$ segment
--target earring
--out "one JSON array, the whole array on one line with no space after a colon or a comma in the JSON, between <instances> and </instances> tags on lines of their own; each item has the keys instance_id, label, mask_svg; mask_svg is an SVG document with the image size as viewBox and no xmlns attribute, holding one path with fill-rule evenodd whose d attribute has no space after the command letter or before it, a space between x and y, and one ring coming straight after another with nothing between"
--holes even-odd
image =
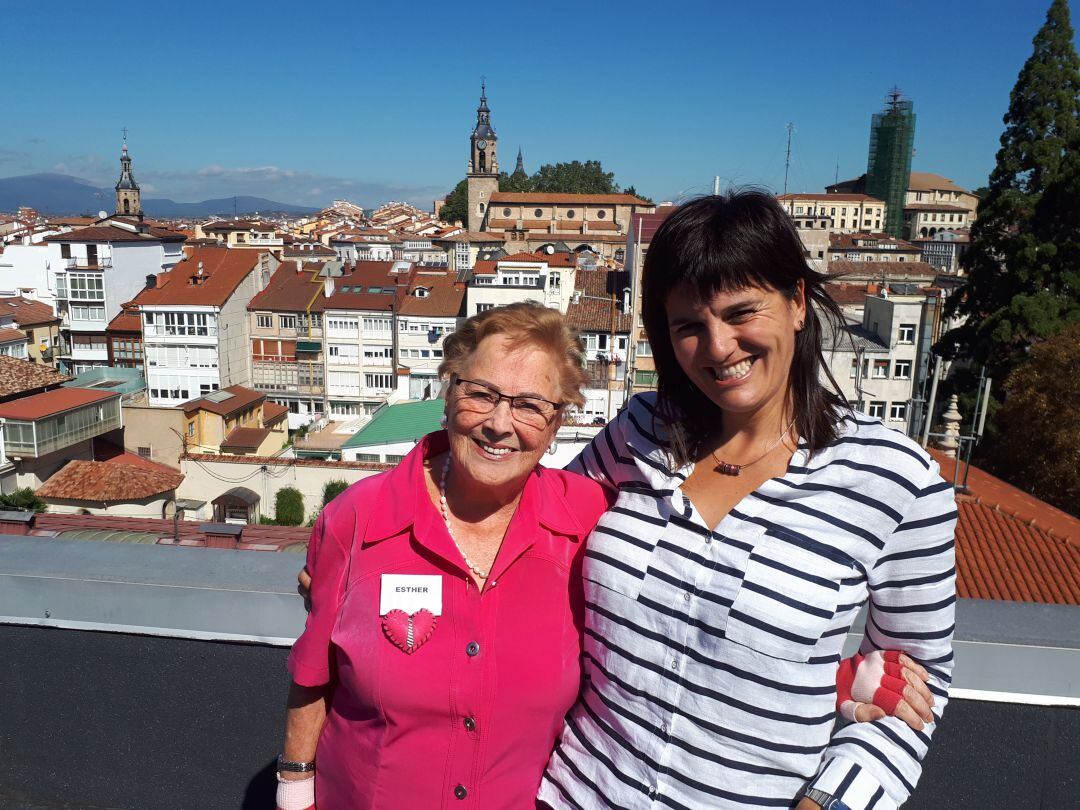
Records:
<instances>
[{"instance_id":1,"label":"earring","mask_svg":"<svg viewBox=\"0 0 1080 810\"><path fill-rule=\"evenodd\" d=\"M449 422L445 413L440 416L440 423L441 427L445 428Z\"/></svg>"}]
</instances>

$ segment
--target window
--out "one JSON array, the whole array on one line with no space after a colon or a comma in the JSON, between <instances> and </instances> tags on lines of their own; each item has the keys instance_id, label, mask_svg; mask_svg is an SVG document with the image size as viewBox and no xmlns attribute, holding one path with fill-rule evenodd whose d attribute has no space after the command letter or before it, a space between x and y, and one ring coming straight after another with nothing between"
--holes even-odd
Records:
<instances>
[{"instance_id":1,"label":"window","mask_svg":"<svg viewBox=\"0 0 1080 810\"><path fill-rule=\"evenodd\" d=\"M900 324L899 331L898 342L902 344L912 344L915 342L916 324Z\"/></svg>"},{"instance_id":2,"label":"window","mask_svg":"<svg viewBox=\"0 0 1080 810\"><path fill-rule=\"evenodd\" d=\"M538 219L542 217L543 215L543 210L539 208L538 208L534 210L534 217Z\"/></svg>"},{"instance_id":3,"label":"window","mask_svg":"<svg viewBox=\"0 0 1080 810\"><path fill-rule=\"evenodd\" d=\"M68 259L72 258L71 247L70 243L61 243L61 257L64 259Z\"/></svg>"},{"instance_id":4,"label":"window","mask_svg":"<svg viewBox=\"0 0 1080 810\"><path fill-rule=\"evenodd\" d=\"M885 413L885 407L886 403L883 401L871 401L869 404L868 416L884 419Z\"/></svg>"},{"instance_id":5,"label":"window","mask_svg":"<svg viewBox=\"0 0 1080 810\"><path fill-rule=\"evenodd\" d=\"M94 306L76 305L71 307L71 319L85 321L105 321L105 310L103 306Z\"/></svg>"},{"instance_id":6,"label":"window","mask_svg":"<svg viewBox=\"0 0 1080 810\"><path fill-rule=\"evenodd\" d=\"M332 316L327 318L327 327L330 335L347 336L356 336L359 331L359 319L355 316Z\"/></svg>"},{"instance_id":7,"label":"window","mask_svg":"<svg viewBox=\"0 0 1080 810\"><path fill-rule=\"evenodd\" d=\"M195 434L195 422L193 421L188 423L188 436L193 437Z\"/></svg>"},{"instance_id":8,"label":"window","mask_svg":"<svg viewBox=\"0 0 1080 810\"><path fill-rule=\"evenodd\" d=\"M636 346L636 355L640 357L652 357L651 344L646 340L638 340Z\"/></svg>"},{"instance_id":9,"label":"window","mask_svg":"<svg viewBox=\"0 0 1080 810\"><path fill-rule=\"evenodd\" d=\"M873 379L884 379L888 377L889 364L889 360L879 360L875 359L873 367Z\"/></svg>"},{"instance_id":10,"label":"window","mask_svg":"<svg viewBox=\"0 0 1080 810\"><path fill-rule=\"evenodd\" d=\"M657 383L657 371L639 370L635 372L635 385L647 387L655 387Z\"/></svg>"},{"instance_id":11,"label":"window","mask_svg":"<svg viewBox=\"0 0 1080 810\"><path fill-rule=\"evenodd\" d=\"M345 402L339 402L331 401L330 408L332 414L340 416L354 416L358 414L358 407L357 403Z\"/></svg>"},{"instance_id":12,"label":"window","mask_svg":"<svg viewBox=\"0 0 1080 810\"><path fill-rule=\"evenodd\" d=\"M597 212L597 218L602 220L606 218L607 214L606 210L601 210Z\"/></svg>"},{"instance_id":13,"label":"window","mask_svg":"<svg viewBox=\"0 0 1080 810\"><path fill-rule=\"evenodd\" d=\"M365 373L365 388L374 389L388 390L392 388L392 375L380 373Z\"/></svg>"},{"instance_id":14,"label":"window","mask_svg":"<svg viewBox=\"0 0 1080 810\"><path fill-rule=\"evenodd\" d=\"M492 303L478 303L476 307L477 314L483 312L493 308L496 305Z\"/></svg>"},{"instance_id":15,"label":"window","mask_svg":"<svg viewBox=\"0 0 1080 810\"><path fill-rule=\"evenodd\" d=\"M328 355L338 363L357 362L359 358L359 347L351 344L330 344L328 347Z\"/></svg>"},{"instance_id":16,"label":"window","mask_svg":"<svg viewBox=\"0 0 1080 810\"><path fill-rule=\"evenodd\" d=\"M356 457L356 461L366 463L378 463L380 459L378 454L358 453Z\"/></svg>"},{"instance_id":17,"label":"window","mask_svg":"<svg viewBox=\"0 0 1080 810\"><path fill-rule=\"evenodd\" d=\"M907 417L907 404L902 402L895 402L890 404L889 417L890 421L904 421Z\"/></svg>"},{"instance_id":18,"label":"window","mask_svg":"<svg viewBox=\"0 0 1080 810\"><path fill-rule=\"evenodd\" d=\"M378 365L388 365L392 357L392 347L385 347L364 348L364 358L367 363Z\"/></svg>"},{"instance_id":19,"label":"window","mask_svg":"<svg viewBox=\"0 0 1080 810\"><path fill-rule=\"evenodd\" d=\"M849 377L853 379L857 376L858 366L858 362L857 358L852 358ZM863 362L862 375L865 378L869 373L869 359L864 358Z\"/></svg>"},{"instance_id":20,"label":"window","mask_svg":"<svg viewBox=\"0 0 1080 810\"><path fill-rule=\"evenodd\" d=\"M67 278L69 298L80 300L104 300L103 278L100 274L80 273L69 273Z\"/></svg>"},{"instance_id":21,"label":"window","mask_svg":"<svg viewBox=\"0 0 1080 810\"><path fill-rule=\"evenodd\" d=\"M297 317L294 315L279 315L279 327L282 329L290 329L295 330L297 325Z\"/></svg>"},{"instance_id":22,"label":"window","mask_svg":"<svg viewBox=\"0 0 1080 810\"><path fill-rule=\"evenodd\" d=\"M261 329L271 329L273 324L273 317L269 314L257 314L257 326Z\"/></svg>"},{"instance_id":23,"label":"window","mask_svg":"<svg viewBox=\"0 0 1080 810\"><path fill-rule=\"evenodd\" d=\"M576 215L576 213L573 209L566 211L566 217L569 219L574 219Z\"/></svg>"},{"instance_id":24,"label":"window","mask_svg":"<svg viewBox=\"0 0 1080 810\"><path fill-rule=\"evenodd\" d=\"M391 319L379 317L363 317L363 328L365 333L372 332L385 332L389 333L391 330Z\"/></svg>"},{"instance_id":25,"label":"window","mask_svg":"<svg viewBox=\"0 0 1080 810\"><path fill-rule=\"evenodd\" d=\"M912 368L913 364L911 360L897 360L894 364L893 377L899 379L911 379Z\"/></svg>"},{"instance_id":26,"label":"window","mask_svg":"<svg viewBox=\"0 0 1080 810\"><path fill-rule=\"evenodd\" d=\"M510 208L504 208L502 212L503 216L505 217L509 217L512 213Z\"/></svg>"}]
</instances>

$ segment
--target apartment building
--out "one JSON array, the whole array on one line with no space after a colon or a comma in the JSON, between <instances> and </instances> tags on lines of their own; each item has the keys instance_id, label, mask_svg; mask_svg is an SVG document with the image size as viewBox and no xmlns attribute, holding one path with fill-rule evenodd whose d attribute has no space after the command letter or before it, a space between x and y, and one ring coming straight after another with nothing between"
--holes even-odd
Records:
<instances>
[{"instance_id":1,"label":"apartment building","mask_svg":"<svg viewBox=\"0 0 1080 810\"><path fill-rule=\"evenodd\" d=\"M448 234L433 236L432 245L439 247L446 253L448 269L458 274L462 280L483 255L502 250L500 257L505 255L506 236L500 233L484 232L472 232L456 229Z\"/></svg>"},{"instance_id":2,"label":"apartment building","mask_svg":"<svg viewBox=\"0 0 1080 810\"><path fill-rule=\"evenodd\" d=\"M248 305L252 366L252 387L288 409L289 428L294 429L324 417L326 409L324 336L324 310L328 298L327 291L332 289L331 273L341 271L340 261L300 263L288 261L280 265L264 290L254 297Z\"/></svg>"},{"instance_id":3,"label":"apartment building","mask_svg":"<svg viewBox=\"0 0 1080 810\"><path fill-rule=\"evenodd\" d=\"M74 374L108 364L107 325L146 283L146 277L169 271L183 259L183 247L186 237L179 233L120 218L109 218L92 226L50 236L45 241L49 251L49 265L52 269L50 291L54 298L56 310L62 321L58 360L62 371Z\"/></svg>"},{"instance_id":4,"label":"apartment building","mask_svg":"<svg viewBox=\"0 0 1080 810\"><path fill-rule=\"evenodd\" d=\"M476 262L467 279L466 314L470 316L494 307L524 300L532 300L565 313L574 292L577 269L577 256L571 253L542 254L521 252L497 260Z\"/></svg>"},{"instance_id":5,"label":"apartment building","mask_svg":"<svg viewBox=\"0 0 1080 810\"><path fill-rule=\"evenodd\" d=\"M287 439L287 411L284 406L267 400L266 396L257 391L241 386L229 386L184 403L182 407L185 421L185 451L202 453L267 456L279 453Z\"/></svg>"},{"instance_id":6,"label":"apartment building","mask_svg":"<svg viewBox=\"0 0 1080 810\"><path fill-rule=\"evenodd\" d=\"M56 366L56 350L59 346L61 320L49 305L43 302L20 297L0 298L0 328L17 330L23 334L22 348L12 347L11 356L21 357L35 363Z\"/></svg>"},{"instance_id":7,"label":"apartment building","mask_svg":"<svg viewBox=\"0 0 1080 810\"><path fill-rule=\"evenodd\" d=\"M253 220L235 219L233 220L218 220L196 225L195 232L196 239L214 239L219 245L233 248L252 249L271 253L280 258L286 243L285 235L276 223Z\"/></svg>"},{"instance_id":8,"label":"apartment building","mask_svg":"<svg viewBox=\"0 0 1080 810\"><path fill-rule=\"evenodd\" d=\"M397 314L398 353L399 367L408 370L408 399L425 399L437 396L443 384L438 377L438 368L443 358L442 344L445 336L453 332L464 317L466 284L456 281L456 274L449 271L417 268L406 293L401 299Z\"/></svg>"},{"instance_id":9,"label":"apartment building","mask_svg":"<svg viewBox=\"0 0 1080 810\"><path fill-rule=\"evenodd\" d=\"M797 224L797 228L853 233L863 231L881 231L886 218L886 204L880 200L865 194L852 194L832 193L824 194L802 193L781 194L777 198L781 205Z\"/></svg>"},{"instance_id":10,"label":"apartment building","mask_svg":"<svg viewBox=\"0 0 1080 810\"><path fill-rule=\"evenodd\" d=\"M264 289L280 262L269 253L213 247L191 248L188 257L169 272L157 275L154 286L145 288L135 300L141 317L149 402L152 406L173 406L230 385L251 385L251 351L247 308L252 298Z\"/></svg>"},{"instance_id":11,"label":"apartment building","mask_svg":"<svg viewBox=\"0 0 1080 810\"><path fill-rule=\"evenodd\" d=\"M651 347L645 334L642 318L641 294L643 266L651 240L668 215L674 210L674 206L661 206L655 212L635 214L631 220L631 225L623 251L624 265L631 288L631 322L629 368L628 375L633 394L656 388L656 374Z\"/></svg>"},{"instance_id":12,"label":"apartment building","mask_svg":"<svg viewBox=\"0 0 1080 810\"><path fill-rule=\"evenodd\" d=\"M828 261L841 260L855 261L908 262L922 261L922 252L919 247L909 242L896 239L884 233L830 233L828 252Z\"/></svg>"},{"instance_id":13,"label":"apartment building","mask_svg":"<svg viewBox=\"0 0 1080 810\"><path fill-rule=\"evenodd\" d=\"M586 401L578 416L583 422L607 421L614 417L627 398L626 389L632 321L630 311L630 275L628 271L599 268L579 271L576 276L575 289L566 312L567 322L579 335L585 350L587 378L584 393Z\"/></svg>"}]
</instances>

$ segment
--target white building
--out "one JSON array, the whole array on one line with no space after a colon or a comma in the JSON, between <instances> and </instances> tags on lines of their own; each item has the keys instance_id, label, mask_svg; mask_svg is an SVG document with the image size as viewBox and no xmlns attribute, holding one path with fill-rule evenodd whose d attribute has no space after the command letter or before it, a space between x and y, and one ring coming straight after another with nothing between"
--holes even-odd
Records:
<instances>
[{"instance_id":1,"label":"white building","mask_svg":"<svg viewBox=\"0 0 1080 810\"><path fill-rule=\"evenodd\" d=\"M443 357L442 345L445 336L453 332L463 319L465 298L465 284L455 282L456 274L446 271L417 269L406 295L402 298L397 315L398 341L398 357L400 366L408 369L409 377L408 398L423 399L438 396L442 385L437 372Z\"/></svg>"},{"instance_id":2,"label":"white building","mask_svg":"<svg viewBox=\"0 0 1080 810\"><path fill-rule=\"evenodd\" d=\"M466 315L470 317L487 309L525 300L531 300L566 313L574 292L577 269L577 260L574 254L560 253L541 255L530 253L518 253L495 261L479 261L475 263L467 283Z\"/></svg>"},{"instance_id":3,"label":"white building","mask_svg":"<svg viewBox=\"0 0 1080 810\"><path fill-rule=\"evenodd\" d=\"M830 370L848 401L857 410L882 419L890 426L911 435L920 428L921 404L929 374L930 347L941 331L940 297L933 293L907 295L865 295L861 322L851 322L840 336L836 350L830 350L833 336L826 334L826 358Z\"/></svg>"},{"instance_id":4,"label":"white building","mask_svg":"<svg viewBox=\"0 0 1080 810\"><path fill-rule=\"evenodd\" d=\"M149 401L152 406L174 406L229 385L251 386L251 353L247 307L251 299L266 286L279 261L270 254L248 250L209 247L190 249L190 256L172 270L157 277L155 286L144 289L135 300L142 320L145 363Z\"/></svg>"},{"instance_id":5,"label":"white building","mask_svg":"<svg viewBox=\"0 0 1080 810\"><path fill-rule=\"evenodd\" d=\"M105 333L108 322L120 313L122 304L131 300L146 284L147 277L170 270L183 259L184 235L128 220L114 218L104 220L95 225L51 236L46 239L47 251L48 288L54 297L57 314L62 318L62 337L59 359L62 372L77 374L96 366L108 365L108 357Z\"/></svg>"}]
</instances>

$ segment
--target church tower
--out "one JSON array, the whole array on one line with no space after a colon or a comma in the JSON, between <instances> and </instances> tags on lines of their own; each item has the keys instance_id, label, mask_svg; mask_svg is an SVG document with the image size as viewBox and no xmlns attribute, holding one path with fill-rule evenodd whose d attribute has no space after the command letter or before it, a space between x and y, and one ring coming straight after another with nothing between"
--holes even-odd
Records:
<instances>
[{"instance_id":1,"label":"church tower","mask_svg":"<svg viewBox=\"0 0 1080 810\"><path fill-rule=\"evenodd\" d=\"M120 216L136 217L141 220L143 216L141 205L141 194L140 189L133 177L131 166L132 162L128 152L125 130L121 158L121 175L115 187L116 195L116 204L115 215Z\"/></svg>"},{"instance_id":2,"label":"church tower","mask_svg":"<svg viewBox=\"0 0 1080 810\"><path fill-rule=\"evenodd\" d=\"M482 82L480 104L477 110L477 122L470 138L471 149L467 175L468 203L468 218L467 227L469 231L479 231L483 223L492 194L498 190L497 136L491 125L490 112L486 96L486 83Z\"/></svg>"}]
</instances>

